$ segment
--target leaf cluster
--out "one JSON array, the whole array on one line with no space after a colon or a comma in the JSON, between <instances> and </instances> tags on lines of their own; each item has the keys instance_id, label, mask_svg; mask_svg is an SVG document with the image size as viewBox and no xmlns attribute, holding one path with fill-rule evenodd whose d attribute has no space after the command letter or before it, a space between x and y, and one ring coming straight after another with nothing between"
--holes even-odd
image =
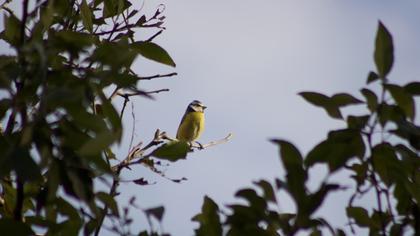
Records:
<instances>
[{"instance_id":1,"label":"leaf cluster","mask_svg":"<svg viewBox=\"0 0 420 236\"><path fill-rule=\"evenodd\" d=\"M23 0L21 19L8 6L10 0L2 4L0 9L4 17L4 26L0 34L0 39L7 43L15 52L10 55L0 55L0 119L5 124L0 135L0 228L3 235L34 235L38 230L48 235L85 235L98 234L105 217L120 223L120 234L130 234L123 229L131 223L126 212L121 213L115 198L117 182L110 192L97 192L94 187L96 180L119 179L113 169L110 160L115 158L110 146L120 143L123 131L121 116L112 100L122 89L127 90L136 95L150 98L151 94L136 87L141 80L164 77L160 75L145 77L138 75L131 66L139 56L175 68L175 63L166 51L152 41L164 30L163 6L159 6L154 14L147 16L143 14L128 0L74 0L36 1L35 5L31 5L28 0ZM140 41L135 34L146 27L152 34ZM162 215L146 209L145 215L153 215L160 220Z\"/></svg>"}]
</instances>

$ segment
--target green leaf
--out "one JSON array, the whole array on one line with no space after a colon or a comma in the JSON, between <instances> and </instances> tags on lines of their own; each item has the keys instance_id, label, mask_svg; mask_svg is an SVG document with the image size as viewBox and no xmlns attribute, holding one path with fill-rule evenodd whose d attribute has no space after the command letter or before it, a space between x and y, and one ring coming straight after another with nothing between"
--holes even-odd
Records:
<instances>
[{"instance_id":1,"label":"green leaf","mask_svg":"<svg viewBox=\"0 0 420 236\"><path fill-rule=\"evenodd\" d=\"M404 90L414 96L420 96L420 82L412 82L404 86Z\"/></svg>"},{"instance_id":2,"label":"green leaf","mask_svg":"<svg viewBox=\"0 0 420 236\"><path fill-rule=\"evenodd\" d=\"M398 106L394 105L391 105L383 103L378 106L378 117L381 125L384 126L388 121L398 122L406 118L404 111Z\"/></svg>"},{"instance_id":3,"label":"green leaf","mask_svg":"<svg viewBox=\"0 0 420 236\"><path fill-rule=\"evenodd\" d=\"M168 160L173 162L178 160L181 159L186 159L187 154L190 150L190 146L187 142L183 141L173 141L164 144L159 147L153 151L151 155L160 159Z\"/></svg>"},{"instance_id":4,"label":"green leaf","mask_svg":"<svg viewBox=\"0 0 420 236\"><path fill-rule=\"evenodd\" d=\"M26 224L21 222L6 218L2 218L4 219L0 219L0 227L2 234L7 235L13 235L26 236L35 235L35 234L30 227Z\"/></svg>"},{"instance_id":5,"label":"green leaf","mask_svg":"<svg viewBox=\"0 0 420 236\"><path fill-rule=\"evenodd\" d=\"M200 225L198 229L194 229L197 236L221 236L223 231L222 228L219 215L219 208L217 204L210 198L207 196L205 196L201 211L202 212L198 214L192 218L192 221L198 222Z\"/></svg>"},{"instance_id":6,"label":"green leaf","mask_svg":"<svg viewBox=\"0 0 420 236\"><path fill-rule=\"evenodd\" d=\"M379 75L372 71L370 71L368 75L367 82L367 84L371 83L379 79L380 79Z\"/></svg>"},{"instance_id":7,"label":"green leaf","mask_svg":"<svg viewBox=\"0 0 420 236\"><path fill-rule=\"evenodd\" d=\"M407 92L406 92L404 88L397 85L387 84L386 83L385 87L391 94L397 104L404 112L406 116L413 120L415 116L415 106L413 97Z\"/></svg>"},{"instance_id":8,"label":"green leaf","mask_svg":"<svg viewBox=\"0 0 420 236\"><path fill-rule=\"evenodd\" d=\"M163 206L159 206L161 207L157 207L148 209L145 210L146 215L151 216L152 216L158 220L160 222L162 221L164 212L164 208Z\"/></svg>"},{"instance_id":9,"label":"green leaf","mask_svg":"<svg viewBox=\"0 0 420 236\"><path fill-rule=\"evenodd\" d=\"M361 90L361 92L363 95L365 97L368 108L371 112L375 112L377 108L378 104L378 99L375 93L368 89L365 88Z\"/></svg>"},{"instance_id":10,"label":"green leaf","mask_svg":"<svg viewBox=\"0 0 420 236\"><path fill-rule=\"evenodd\" d=\"M93 15L90 8L87 3L86 0L82 0L81 7L81 17L84 25L86 29L90 32L94 31L93 30L93 25L92 21Z\"/></svg>"},{"instance_id":11,"label":"green leaf","mask_svg":"<svg viewBox=\"0 0 420 236\"><path fill-rule=\"evenodd\" d=\"M367 210L361 207L347 207L346 210L348 217L353 218L359 226L364 227L369 227L370 223L371 225L371 220L369 217Z\"/></svg>"},{"instance_id":12,"label":"green leaf","mask_svg":"<svg viewBox=\"0 0 420 236\"><path fill-rule=\"evenodd\" d=\"M391 186L395 181L399 181L404 182L406 178L408 178L406 171L399 160L392 146L388 143L380 143L374 147L372 153L372 157L374 169L379 175L381 179L387 186Z\"/></svg>"},{"instance_id":13,"label":"green leaf","mask_svg":"<svg viewBox=\"0 0 420 236\"><path fill-rule=\"evenodd\" d=\"M320 107L324 108L327 112L332 118L341 119L342 119L342 116L338 106L327 96L326 95L314 92L302 92L300 93L299 93L305 100L314 105Z\"/></svg>"},{"instance_id":14,"label":"green leaf","mask_svg":"<svg viewBox=\"0 0 420 236\"><path fill-rule=\"evenodd\" d=\"M117 202L116 202L114 197L104 192L99 192L95 194L100 201L102 201L104 205L108 207L111 211L112 215L118 217L119 215L118 207Z\"/></svg>"},{"instance_id":15,"label":"green leaf","mask_svg":"<svg viewBox=\"0 0 420 236\"><path fill-rule=\"evenodd\" d=\"M235 197L242 198L247 200L251 208L254 208L259 210L263 210L267 208L267 204L264 198L260 197L254 189L246 188L247 189L242 189L236 192Z\"/></svg>"},{"instance_id":16,"label":"green leaf","mask_svg":"<svg viewBox=\"0 0 420 236\"><path fill-rule=\"evenodd\" d=\"M321 187L320 187L318 191L310 195L306 204L305 205L305 214L310 215L316 211L322 204L326 198L328 194L332 191L336 191L340 189L340 185L334 184L327 184L323 183ZM298 207L302 208L302 205Z\"/></svg>"},{"instance_id":17,"label":"green leaf","mask_svg":"<svg viewBox=\"0 0 420 236\"><path fill-rule=\"evenodd\" d=\"M257 185L263 190L265 200L270 201L274 203L278 202L277 201L273 187L268 181L264 180L259 180L261 181L255 182L253 183Z\"/></svg>"},{"instance_id":18,"label":"green leaf","mask_svg":"<svg viewBox=\"0 0 420 236\"><path fill-rule=\"evenodd\" d=\"M287 181L288 189L295 199L299 202L304 201L305 197L305 182L307 178L307 173L303 165L303 160L302 156L297 148L292 144L286 141L277 139L270 140L279 146L280 150L280 156L285 169L287 173L286 175Z\"/></svg>"},{"instance_id":19,"label":"green leaf","mask_svg":"<svg viewBox=\"0 0 420 236\"><path fill-rule=\"evenodd\" d=\"M394 58L393 51L394 51L393 44L393 40L391 35L384 25L379 20L378 27L376 36L375 47L374 58L376 66L379 76L383 79L385 79L387 75L390 71L392 67Z\"/></svg>"},{"instance_id":20,"label":"green leaf","mask_svg":"<svg viewBox=\"0 0 420 236\"><path fill-rule=\"evenodd\" d=\"M177 65L175 63L169 55L163 48L156 44L151 42L138 42L134 44L134 48L139 54L148 59L167 65L174 67Z\"/></svg>"},{"instance_id":21,"label":"green leaf","mask_svg":"<svg viewBox=\"0 0 420 236\"><path fill-rule=\"evenodd\" d=\"M331 97L332 102L337 106L340 107L346 106L354 104L360 104L364 102L360 100L349 94L343 93L338 93L340 94L336 94Z\"/></svg>"},{"instance_id":22,"label":"green leaf","mask_svg":"<svg viewBox=\"0 0 420 236\"><path fill-rule=\"evenodd\" d=\"M349 115L347 118L347 123L349 128L351 129L355 129L360 130L364 128L367 124L370 118L370 115L359 116L355 116Z\"/></svg>"},{"instance_id":23,"label":"green leaf","mask_svg":"<svg viewBox=\"0 0 420 236\"><path fill-rule=\"evenodd\" d=\"M105 132L100 133L95 137L86 142L79 150L78 153L83 156L95 155L96 154L100 153L105 150L118 139L118 136L113 133L105 131Z\"/></svg>"},{"instance_id":24,"label":"green leaf","mask_svg":"<svg viewBox=\"0 0 420 236\"><path fill-rule=\"evenodd\" d=\"M5 13L4 16L4 30L2 33L1 38L13 46L17 46L19 45L21 40L20 29L21 23L17 17L13 14L9 15L8 17Z\"/></svg>"},{"instance_id":25,"label":"green leaf","mask_svg":"<svg viewBox=\"0 0 420 236\"><path fill-rule=\"evenodd\" d=\"M329 132L327 139L316 146L309 152L305 160L305 165L309 167L317 163L327 163L329 168L331 172L338 170L344 166L351 158L356 157L363 158L365 151L365 147L363 139L360 134L359 131L351 129L343 129Z\"/></svg>"},{"instance_id":26,"label":"green leaf","mask_svg":"<svg viewBox=\"0 0 420 236\"><path fill-rule=\"evenodd\" d=\"M29 154L28 150L24 149L25 148L16 147L11 157L11 159L13 163L13 168L17 173L17 175L26 181L37 181L42 180L41 172L39 167Z\"/></svg>"}]
</instances>

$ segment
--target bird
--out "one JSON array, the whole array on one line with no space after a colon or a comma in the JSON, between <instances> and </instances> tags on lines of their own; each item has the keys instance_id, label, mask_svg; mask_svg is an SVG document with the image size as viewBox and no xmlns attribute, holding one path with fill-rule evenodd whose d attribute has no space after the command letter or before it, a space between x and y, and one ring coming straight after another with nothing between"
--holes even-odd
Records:
<instances>
[{"instance_id":1,"label":"bird","mask_svg":"<svg viewBox=\"0 0 420 236\"><path fill-rule=\"evenodd\" d=\"M193 100L188 106L183 116L179 125L176 137L178 140L187 142L191 144L194 141L198 139L204 130L204 126L205 120L204 115L204 111L207 107L203 105L203 103L197 100Z\"/></svg>"}]
</instances>

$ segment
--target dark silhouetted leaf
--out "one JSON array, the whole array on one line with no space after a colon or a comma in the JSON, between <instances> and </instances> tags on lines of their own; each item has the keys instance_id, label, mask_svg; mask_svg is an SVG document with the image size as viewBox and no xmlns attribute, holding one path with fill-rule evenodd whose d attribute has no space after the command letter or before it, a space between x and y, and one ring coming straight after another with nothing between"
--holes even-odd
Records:
<instances>
[{"instance_id":1,"label":"dark silhouetted leaf","mask_svg":"<svg viewBox=\"0 0 420 236\"><path fill-rule=\"evenodd\" d=\"M223 231L222 230L222 226L220 220L219 213L219 209L216 203L210 198L206 196L205 196L201 211L202 212L198 214L192 218L192 221L198 222L200 225L198 229L194 229L197 236L221 236Z\"/></svg>"},{"instance_id":2,"label":"dark silhouetted leaf","mask_svg":"<svg viewBox=\"0 0 420 236\"><path fill-rule=\"evenodd\" d=\"M413 120L415 116L415 109L414 100L412 96L407 92L406 92L404 88L397 85L386 84L385 87L391 94L394 99L398 105L404 112L406 116Z\"/></svg>"},{"instance_id":3,"label":"dark silhouetted leaf","mask_svg":"<svg viewBox=\"0 0 420 236\"><path fill-rule=\"evenodd\" d=\"M146 185L150 185L155 183L151 183L147 180L142 177L142 178L137 179L132 181L134 183L138 185L142 185L142 186Z\"/></svg>"},{"instance_id":4,"label":"dark silhouetted leaf","mask_svg":"<svg viewBox=\"0 0 420 236\"><path fill-rule=\"evenodd\" d=\"M353 218L356 222L359 225L363 227L367 227L371 224L371 220L369 217L367 210L361 207L347 207L346 209L348 217Z\"/></svg>"},{"instance_id":5,"label":"dark silhouetted leaf","mask_svg":"<svg viewBox=\"0 0 420 236\"><path fill-rule=\"evenodd\" d=\"M11 219L3 218L4 219L0 219L0 227L2 234L7 235L11 235L28 236L35 235L35 234L32 230L27 224L17 221L15 221Z\"/></svg>"},{"instance_id":6,"label":"dark silhouetted leaf","mask_svg":"<svg viewBox=\"0 0 420 236\"><path fill-rule=\"evenodd\" d=\"M378 107L378 117L381 125L384 126L388 121L398 122L406 118L405 113L399 106L382 103Z\"/></svg>"},{"instance_id":7,"label":"dark silhouetted leaf","mask_svg":"<svg viewBox=\"0 0 420 236\"><path fill-rule=\"evenodd\" d=\"M277 202L274 190L272 186L268 181L264 180L261 180L253 183L255 184L262 188L264 195L265 200L270 201L275 203Z\"/></svg>"},{"instance_id":8,"label":"dark silhouetted leaf","mask_svg":"<svg viewBox=\"0 0 420 236\"><path fill-rule=\"evenodd\" d=\"M163 216L164 212L164 207L160 206L161 207L149 208L151 209L146 209L145 212L148 216L152 216L158 220L158 221L162 221Z\"/></svg>"},{"instance_id":9,"label":"dark silhouetted leaf","mask_svg":"<svg viewBox=\"0 0 420 236\"><path fill-rule=\"evenodd\" d=\"M354 157L363 158L365 151L365 147L364 142L360 134L357 130L349 129L344 129L329 132L327 139L316 146L309 152L305 160L305 165L309 167L317 163L327 163L330 171L335 171L344 166L348 160Z\"/></svg>"},{"instance_id":10,"label":"dark silhouetted leaf","mask_svg":"<svg viewBox=\"0 0 420 236\"><path fill-rule=\"evenodd\" d=\"M374 58L378 73L381 78L385 78L392 68L394 57L393 50L394 52L392 36L383 24L379 20L378 27L376 36L375 47Z\"/></svg>"},{"instance_id":11,"label":"dark silhouetted leaf","mask_svg":"<svg viewBox=\"0 0 420 236\"><path fill-rule=\"evenodd\" d=\"M303 165L303 160L302 156L297 148L292 144L288 142L283 140L273 139L271 141L279 146L280 150L280 154L281 160L283 164L287 174L286 175L288 190L298 202L302 201L306 198L305 182L307 178L307 173Z\"/></svg>"},{"instance_id":12,"label":"dark silhouetted leaf","mask_svg":"<svg viewBox=\"0 0 420 236\"><path fill-rule=\"evenodd\" d=\"M363 103L362 101L356 98L349 94L343 93L338 93L340 94L336 94L331 97L332 102L337 106L340 107L346 106L354 104L359 104Z\"/></svg>"},{"instance_id":13,"label":"dark silhouetted leaf","mask_svg":"<svg viewBox=\"0 0 420 236\"><path fill-rule=\"evenodd\" d=\"M324 108L327 112L332 118L341 119L342 119L342 116L338 106L327 96L319 93L313 92L302 92L300 93L299 93L305 100L314 105L320 107Z\"/></svg>"},{"instance_id":14,"label":"dark silhouetted leaf","mask_svg":"<svg viewBox=\"0 0 420 236\"><path fill-rule=\"evenodd\" d=\"M389 143L383 143L376 145L373 149L372 154L372 158L375 170L379 175L381 179L387 186L391 186L395 181L403 181L407 176L406 172L398 159L394 149Z\"/></svg>"},{"instance_id":15,"label":"dark silhouetted leaf","mask_svg":"<svg viewBox=\"0 0 420 236\"><path fill-rule=\"evenodd\" d=\"M377 74L374 72L370 71L368 75L367 82L367 84L371 83L379 79L380 79L378 75L379 74Z\"/></svg>"},{"instance_id":16,"label":"dark silhouetted leaf","mask_svg":"<svg viewBox=\"0 0 420 236\"><path fill-rule=\"evenodd\" d=\"M359 116L355 116L349 115L347 119L347 123L349 128L351 129L355 129L360 130L364 128L367 124L369 120L370 116L371 115Z\"/></svg>"},{"instance_id":17,"label":"dark silhouetted leaf","mask_svg":"<svg viewBox=\"0 0 420 236\"><path fill-rule=\"evenodd\" d=\"M116 202L114 197L104 192L100 192L96 193L97 198L106 206L110 209L113 216L117 216L118 218L119 214L118 207L117 202Z\"/></svg>"},{"instance_id":18,"label":"dark silhouetted leaf","mask_svg":"<svg viewBox=\"0 0 420 236\"><path fill-rule=\"evenodd\" d=\"M404 86L405 91L409 93L414 96L420 96L420 82L412 82Z\"/></svg>"},{"instance_id":19,"label":"dark silhouetted leaf","mask_svg":"<svg viewBox=\"0 0 420 236\"><path fill-rule=\"evenodd\" d=\"M375 112L378 105L378 99L375 93L368 89L365 88L361 90L361 92L365 98L368 107L371 112Z\"/></svg>"}]
</instances>

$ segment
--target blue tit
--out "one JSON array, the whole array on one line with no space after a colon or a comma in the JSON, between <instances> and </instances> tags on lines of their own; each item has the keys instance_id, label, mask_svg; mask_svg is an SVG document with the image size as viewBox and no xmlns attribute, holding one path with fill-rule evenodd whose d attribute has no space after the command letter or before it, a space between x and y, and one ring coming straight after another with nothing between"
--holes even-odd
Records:
<instances>
[{"instance_id":1,"label":"blue tit","mask_svg":"<svg viewBox=\"0 0 420 236\"><path fill-rule=\"evenodd\" d=\"M207 108L200 101L194 100L189 104L183 117L178 128L176 138L182 141L191 142L197 140L200 136L204 130L204 125L205 121L204 114L204 110Z\"/></svg>"}]
</instances>

